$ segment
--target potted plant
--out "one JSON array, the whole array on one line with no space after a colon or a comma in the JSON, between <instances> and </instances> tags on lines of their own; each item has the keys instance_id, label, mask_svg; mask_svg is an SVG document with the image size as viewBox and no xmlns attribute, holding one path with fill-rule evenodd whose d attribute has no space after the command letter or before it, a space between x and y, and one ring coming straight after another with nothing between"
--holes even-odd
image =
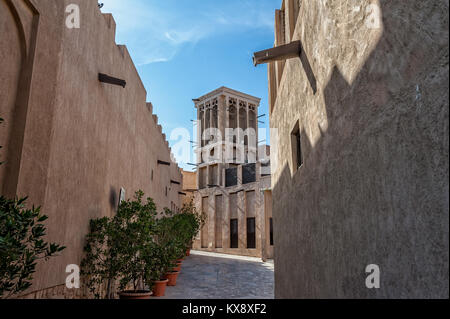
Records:
<instances>
[{"instance_id":1,"label":"potted plant","mask_svg":"<svg viewBox=\"0 0 450 319\"><path fill-rule=\"evenodd\" d=\"M143 203L142 199L144 194L142 191L137 191L134 199L121 202L116 216L112 218L104 218L91 221L91 231L87 238L87 243L85 247L86 256L82 263L82 274L87 275L88 279L87 285L97 298L101 296L100 292L102 287L106 282L106 298L114 298L113 287L118 281L120 291L119 295L121 299L149 299L152 293L150 289L152 285L152 263L154 263L154 252L155 246L153 241L156 212L156 206L151 198L147 198L147 202Z\"/></svg>"},{"instance_id":2,"label":"potted plant","mask_svg":"<svg viewBox=\"0 0 450 319\"><path fill-rule=\"evenodd\" d=\"M114 286L119 274L119 265L117 257L117 248L114 244L116 231L113 227L113 224L109 218L105 217L98 219L94 219L90 221L90 230L87 236L84 248L85 256L81 263L81 275L87 277L86 284L90 291L97 299L101 298L114 299Z\"/></svg>"},{"instance_id":3,"label":"potted plant","mask_svg":"<svg viewBox=\"0 0 450 319\"><path fill-rule=\"evenodd\" d=\"M169 280L163 277L166 271L170 264L170 257L166 246L159 242L156 235L153 242L153 249L148 251L149 254L147 258L147 266L149 270L149 276L150 276L148 280L152 289L153 295L155 297L160 297L165 295L165 289L167 285Z\"/></svg>"},{"instance_id":4,"label":"potted plant","mask_svg":"<svg viewBox=\"0 0 450 319\"><path fill-rule=\"evenodd\" d=\"M175 286L181 264L179 259L183 254L183 250L180 239L180 229L178 223L178 215L167 209L165 209L157 223L157 236L159 244L165 248L166 256L168 262L165 269L164 278L168 280L167 286Z\"/></svg>"},{"instance_id":5,"label":"potted plant","mask_svg":"<svg viewBox=\"0 0 450 319\"><path fill-rule=\"evenodd\" d=\"M181 263L180 259L179 258L174 261L172 261L170 266L166 271L164 278L168 279L168 281L167 285L170 286L175 286L176 284L177 278L180 273ZM173 224L171 225L172 231L171 241L169 244L169 249L170 255L172 260L181 254L180 243L178 242L174 232L174 226ZM179 269L174 269L174 265L176 268L178 264L179 265ZM172 216L171 222L173 223L174 220Z\"/></svg>"},{"instance_id":6,"label":"potted plant","mask_svg":"<svg viewBox=\"0 0 450 319\"><path fill-rule=\"evenodd\" d=\"M180 272L178 271L170 270L165 274L165 278L168 280L167 285L168 286L176 286L177 279Z\"/></svg>"},{"instance_id":7,"label":"potted plant","mask_svg":"<svg viewBox=\"0 0 450 319\"><path fill-rule=\"evenodd\" d=\"M153 281L153 287L152 289L153 297L161 297L165 295L165 291L168 281L168 279L159 279L161 280L157 280Z\"/></svg>"},{"instance_id":8,"label":"potted plant","mask_svg":"<svg viewBox=\"0 0 450 319\"><path fill-rule=\"evenodd\" d=\"M182 263L180 262L175 263L177 264L172 265L172 271L176 271L180 272L181 271L181 267Z\"/></svg>"},{"instance_id":9,"label":"potted plant","mask_svg":"<svg viewBox=\"0 0 450 319\"><path fill-rule=\"evenodd\" d=\"M156 222L156 206L151 198L147 198L147 202L143 204L142 200L144 193L140 190L135 193L135 199L121 202L117 215L113 218L114 227L117 231L115 242L117 249L117 257L119 265L120 285L121 292L119 294L121 299L149 299L152 293L151 289L145 289L152 285L152 267L148 264L154 261L153 254L155 247L153 240L154 233L154 229Z\"/></svg>"},{"instance_id":10,"label":"potted plant","mask_svg":"<svg viewBox=\"0 0 450 319\"><path fill-rule=\"evenodd\" d=\"M183 205L181 212L179 215L180 220L178 229L181 233L180 235L180 239L183 245L185 254L183 256L189 256L191 247L192 247L193 239L197 236L199 231L204 224L206 219L206 214L200 214L197 212L192 200L188 203Z\"/></svg>"}]
</instances>

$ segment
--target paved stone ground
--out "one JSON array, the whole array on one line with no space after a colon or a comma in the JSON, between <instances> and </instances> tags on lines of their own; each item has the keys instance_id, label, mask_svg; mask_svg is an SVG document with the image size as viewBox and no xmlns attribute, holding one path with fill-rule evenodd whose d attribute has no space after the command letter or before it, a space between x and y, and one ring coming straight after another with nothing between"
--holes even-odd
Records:
<instances>
[{"instance_id":1,"label":"paved stone ground","mask_svg":"<svg viewBox=\"0 0 450 319\"><path fill-rule=\"evenodd\" d=\"M193 251L190 256L183 261L182 268L175 287L166 287L166 295L162 298L171 299L220 299L224 298L231 299L274 299L274 268L272 262L262 263L261 259Z\"/></svg>"}]
</instances>

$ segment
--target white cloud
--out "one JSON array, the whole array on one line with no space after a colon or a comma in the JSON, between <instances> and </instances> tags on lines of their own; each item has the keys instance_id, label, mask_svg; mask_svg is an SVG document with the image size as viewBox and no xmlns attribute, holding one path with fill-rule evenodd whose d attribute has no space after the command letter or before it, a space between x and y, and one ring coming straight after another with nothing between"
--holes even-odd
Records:
<instances>
[{"instance_id":1,"label":"white cloud","mask_svg":"<svg viewBox=\"0 0 450 319\"><path fill-rule=\"evenodd\" d=\"M255 1L231 1L223 2L202 0L185 2L178 0L155 1L151 0L103 0L105 5L102 11L112 13L117 23L117 41L127 45L137 65L143 65L153 63L170 61L184 45L195 44L204 39L218 33L232 32L237 30L242 31L258 28L266 28L271 31L273 30L273 9L270 1L278 4L279 0Z\"/></svg>"},{"instance_id":2,"label":"white cloud","mask_svg":"<svg viewBox=\"0 0 450 319\"><path fill-rule=\"evenodd\" d=\"M193 29L185 31L174 30L168 31L164 33L165 37L172 43L175 45L179 45L185 43L195 43L197 42L208 35L207 32L203 32L203 31L196 28L193 28Z\"/></svg>"}]
</instances>

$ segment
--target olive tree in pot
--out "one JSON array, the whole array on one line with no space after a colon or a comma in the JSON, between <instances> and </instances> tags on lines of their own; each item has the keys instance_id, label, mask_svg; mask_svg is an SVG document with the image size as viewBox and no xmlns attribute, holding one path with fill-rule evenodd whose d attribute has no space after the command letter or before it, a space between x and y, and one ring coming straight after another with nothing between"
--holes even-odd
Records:
<instances>
[{"instance_id":1,"label":"olive tree in pot","mask_svg":"<svg viewBox=\"0 0 450 319\"><path fill-rule=\"evenodd\" d=\"M86 256L82 263L82 273L88 277L87 285L97 298L101 297L100 291L103 285L107 283L106 298L114 298L114 285L118 281L120 290L119 295L121 299L147 299L152 295L151 290L145 288L152 285L151 278L151 267L147 265L152 263L153 237L156 213L156 206L151 198L147 198L147 202L143 203L142 199L145 194L141 191L136 191L134 199L121 202L116 216L112 218L107 218L91 221L91 231L87 238L87 243L85 247Z\"/></svg>"},{"instance_id":2,"label":"olive tree in pot","mask_svg":"<svg viewBox=\"0 0 450 319\"><path fill-rule=\"evenodd\" d=\"M105 218L95 219L90 221L90 231L87 236L86 243L84 248L85 256L81 263L81 275L85 276L86 280L86 284L90 291L97 299L102 298L111 299L115 299L115 284L119 274L119 264L117 258L117 245L114 244L116 231L110 218L104 217Z\"/></svg>"},{"instance_id":3,"label":"olive tree in pot","mask_svg":"<svg viewBox=\"0 0 450 319\"><path fill-rule=\"evenodd\" d=\"M156 206L151 198L147 198L147 202L143 203L142 199L144 194L141 190L136 192L134 200L128 200L121 203L117 214L113 219L113 228L117 230L115 244L117 245L119 269L120 285L121 292L119 294L122 299L146 299L150 297L153 292L145 287L151 286L152 268L149 264L153 259L152 251L155 245L153 241L154 229L156 221ZM133 289L127 290L130 285Z\"/></svg>"},{"instance_id":4,"label":"olive tree in pot","mask_svg":"<svg viewBox=\"0 0 450 319\"><path fill-rule=\"evenodd\" d=\"M149 288L151 288L153 293L153 297L160 297L165 295L165 289L168 283L168 279L164 277L171 264L169 249L165 244L158 241L158 237L154 235L151 249L148 249L145 258L146 258L148 271L147 273L149 277L145 280L149 283Z\"/></svg>"},{"instance_id":5,"label":"olive tree in pot","mask_svg":"<svg viewBox=\"0 0 450 319\"><path fill-rule=\"evenodd\" d=\"M175 216L173 212L166 208L157 222L156 233L157 242L162 248L164 252L164 278L168 280L167 285L172 286L176 285L176 281L179 271L174 271L173 268L177 266L176 259L182 254L182 250L177 239L177 234L175 226Z\"/></svg>"},{"instance_id":6,"label":"olive tree in pot","mask_svg":"<svg viewBox=\"0 0 450 319\"><path fill-rule=\"evenodd\" d=\"M178 216L179 221L177 222L178 226L177 228L180 233L179 235L181 244L184 248L185 255L188 256L190 255L190 250L192 246L192 242L197 235L200 230L204 225L206 220L206 215L203 213L199 213L197 212L192 200L188 203L183 205L181 212Z\"/></svg>"},{"instance_id":7,"label":"olive tree in pot","mask_svg":"<svg viewBox=\"0 0 450 319\"><path fill-rule=\"evenodd\" d=\"M171 211L167 209L162 213L163 216L158 220L157 225L158 238L167 248L172 263L165 276L169 280L168 285L171 286L176 285L177 277L181 268L181 262L190 246L192 240L198 232L200 226L205 219L204 215L197 214L192 202L190 204L183 206L181 213L175 214Z\"/></svg>"}]
</instances>

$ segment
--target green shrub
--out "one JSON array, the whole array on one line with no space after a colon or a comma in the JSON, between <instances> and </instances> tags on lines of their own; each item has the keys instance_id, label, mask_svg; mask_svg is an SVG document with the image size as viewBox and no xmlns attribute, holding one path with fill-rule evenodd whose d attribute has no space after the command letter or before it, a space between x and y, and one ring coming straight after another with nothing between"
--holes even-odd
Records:
<instances>
[{"instance_id":1,"label":"green shrub","mask_svg":"<svg viewBox=\"0 0 450 319\"><path fill-rule=\"evenodd\" d=\"M25 203L27 198L16 199L10 200L0 195L0 298L8 298L16 294L27 290L31 285L36 266L38 260L42 259L46 260L60 252L65 248L54 243L49 243L43 240L46 229L43 223L48 217L40 213L40 208L25 209ZM0 117L0 124L5 121Z\"/></svg>"},{"instance_id":2,"label":"green shrub","mask_svg":"<svg viewBox=\"0 0 450 319\"><path fill-rule=\"evenodd\" d=\"M152 199L148 197L146 204L141 200L145 194L141 191L137 191L134 200L123 201L120 205L116 216L110 218L106 217L90 221L90 229L84 250L86 255L81 264L81 273L87 277L87 285L96 298L114 298L113 287L116 281L120 282L119 289L124 290L131 286L135 291L153 287L154 281L160 281L173 265L175 260L184 256L192 241L204 223L204 215L198 214L195 209L193 203L183 206L181 213L177 214L167 209L158 218L155 205ZM107 284L106 296L101 296L101 288Z\"/></svg>"},{"instance_id":3,"label":"green shrub","mask_svg":"<svg viewBox=\"0 0 450 319\"><path fill-rule=\"evenodd\" d=\"M142 203L143 191L136 192L134 200L123 201L120 206L117 214L112 221L115 232L115 246L117 250L117 254L120 272L120 287L123 291L127 286L131 284L134 290L143 289L145 285L150 285L151 271L148 262L155 264L155 260L153 259L155 247L153 240L154 229L157 215L156 206L151 198L147 198L147 203Z\"/></svg>"},{"instance_id":4,"label":"green shrub","mask_svg":"<svg viewBox=\"0 0 450 319\"><path fill-rule=\"evenodd\" d=\"M155 273L160 268L162 252L154 241L154 231L157 213L155 204L151 198L147 198L147 202L143 203L142 199L144 194L142 191L137 191L133 200L129 200L121 202L116 216L110 218L106 217L90 221L90 233L88 234L84 250L86 255L81 264L81 274L87 277L87 285L96 298L104 297L109 298L114 298L114 283L118 281L120 290L124 290L131 286L135 290L143 290L145 286L151 286ZM106 296L101 296L101 287L107 284Z\"/></svg>"},{"instance_id":5,"label":"green shrub","mask_svg":"<svg viewBox=\"0 0 450 319\"><path fill-rule=\"evenodd\" d=\"M28 289L31 285L36 266L38 260L43 259L47 260L51 257L62 251L66 247L53 243L49 243L44 240L46 229L43 223L48 217L40 213L40 208L25 209L26 198L10 200L2 196L0 198L0 298L7 298Z\"/></svg>"},{"instance_id":6,"label":"green shrub","mask_svg":"<svg viewBox=\"0 0 450 319\"><path fill-rule=\"evenodd\" d=\"M190 246L194 238L198 233L200 229L204 224L206 215L197 213L192 201L189 203L184 205L180 213L176 214L167 209L162 213L162 217L157 221L157 231L158 237L161 243L168 247L170 257L172 261L183 257Z\"/></svg>"},{"instance_id":7,"label":"green shrub","mask_svg":"<svg viewBox=\"0 0 450 319\"><path fill-rule=\"evenodd\" d=\"M85 256L81 263L81 274L87 277L86 284L93 295L97 298L105 297L111 300L114 296L113 286L118 275L119 271L119 265L117 261L117 252L114 243L114 232L112 224L108 218L104 217L90 221L90 231L87 236L86 243L84 248ZM106 296L101 296L101 288L106 284Z\"/></svg>"}]
</instances>

